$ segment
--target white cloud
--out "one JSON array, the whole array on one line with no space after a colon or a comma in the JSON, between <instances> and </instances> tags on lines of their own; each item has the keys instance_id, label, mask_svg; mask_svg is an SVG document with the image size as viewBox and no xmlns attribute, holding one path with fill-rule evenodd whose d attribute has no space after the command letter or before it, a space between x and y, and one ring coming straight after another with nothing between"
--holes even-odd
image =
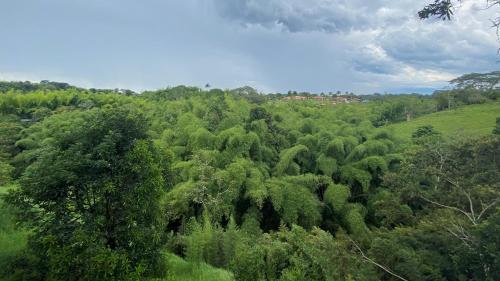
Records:
<instances>
[{"instance_id":1,"label":"white cloud","mask_svg":"<svg viewBox=\"0 0 500 281\"><path fill-rule=\"evenodd\" d=\"M42 80L39 76L32 74L23 73L15 72L1 72L0 70L0 80L9 81L38 81Z\"/></svg>"}]
</instances>

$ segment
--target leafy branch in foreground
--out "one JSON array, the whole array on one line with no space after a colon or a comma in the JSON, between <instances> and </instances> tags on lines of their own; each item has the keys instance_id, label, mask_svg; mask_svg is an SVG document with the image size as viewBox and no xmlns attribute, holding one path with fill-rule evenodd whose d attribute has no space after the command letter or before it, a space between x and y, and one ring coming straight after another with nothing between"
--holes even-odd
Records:
<instances>
[{"instance_id":1,"label":"leafy branch in foreground","mask_svg":"<svg viewBox=\"0 0 500 281\"><path fill-rule=\"evenodd\" d=\"M454 14L455 6L464 0L435 0L434 3L428 4L418 12L419 19L437 18L443 20L451 20ZM496 28L497 35L500 39L500 16L490 20L494 28ZM486 0L486 10L500 5L500 0Z\"/></svg>"}]
</instances>

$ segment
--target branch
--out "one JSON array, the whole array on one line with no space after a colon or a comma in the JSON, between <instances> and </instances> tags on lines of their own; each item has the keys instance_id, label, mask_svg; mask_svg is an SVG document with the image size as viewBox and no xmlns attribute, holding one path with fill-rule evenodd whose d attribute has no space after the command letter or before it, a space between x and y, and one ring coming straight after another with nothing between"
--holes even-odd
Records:
<instances>
[{"instance_id":1,"label":"branch","mask_svg":"<svg viewBox=\"0 0 500 281\"><path fill-rule=\"evenodd\" d=\"M357 244L354 240L349 237L348 237L349 239L357 249L360 253L364 259L371 263L380 268L386 272L399 279L404 281L408 281L408 280L393 272L391 270L384 266L378 263L366 256L364 252L362 250Z\"/></svg>"},{"instance_id":2,"label":"branch","mask_svg":"<svg viewBox=\"0 0 500 281\"><path fill-rule=\"evenodd\" d=\"M477 218L478 222L485 213L488 209L494 206L498 203L500 203L500 198L497 198L494 200L484 208L478 216Z\"/></svg>"},{"instance_id":3,"label":"branch","mask_svg":"<svg viewBox=\"0 0 500 281\"><path fill-rule=\"evenodd\" d=\"M435 17L444 20L451 20L451 18L453 14L453 5L451 1L452 0L435 0L435 2L430 4L426 6L420 11L418 13L419 18L422 19L426 19L431 17Z\"/></svg>"},{"instance_id":4,"label":"branch","mask_svg":"<svg viewBox=\"0 0 500 281\"><path fill-rule=\"evenodd\" d=\"M488 9L496 5L500 5L500 1L498 0L487 0L487 5L486 9Z\"/></svg>"},{"instance_id":5,"label":"branch","mask_svg":"<svg viewBox=\"0 0 500 281\"><path fill-rule=\"evenodd\" d=\"M441 207L457 211L463 214L471 221L473 225L476 225L476 219L473 217L468 213L456 207L450 206L445 205L438 202L433 201L423 196L419 196L423 199L428 202Z\"/></svg>"},{"instance_id":6,"label":"branch","mask_svg":"<svg viewBox=\"0 0 500 281\"><path fill-rule=\"evenodd\" d=\"M458 239L462 241L469 249L473 249L472 245L474 242L473 240L463 227L460 225L453 224L454 228L455 227L458 232L456 232L450 228L446 228L447 231Z\"/></svg>"},{"instance_id":7,"label":"branch","mask_svg":"<svg viewBox=\"0 0 500 281\"><path fill-rule=\"evenodd\" d=\"M476 219L474 211L473 203L469 193L464 190L462 190L466 196L469 202L471 215L476 221Z\"/></svg>"},{"instance_id":8,"label":"branch","mask_svg":"<svg viewBox=\"0 0 500 281\"><path fill-rule=\"evenodd\" d=\"M462 189L458 182L457 181L453 181L453 180L446 176L447 175L443 173L442 172L440 176L442 176L447 182L456 187Z\"/></svg>"}]
</instances>

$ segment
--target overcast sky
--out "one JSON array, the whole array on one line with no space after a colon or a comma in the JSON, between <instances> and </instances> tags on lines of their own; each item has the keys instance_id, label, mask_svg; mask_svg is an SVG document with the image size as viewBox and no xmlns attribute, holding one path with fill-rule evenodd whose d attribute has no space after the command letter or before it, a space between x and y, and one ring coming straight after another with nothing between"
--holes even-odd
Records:
<instances>
[{"instance_id":1,"label":"overcast sky","mask_svg":"<svg viewBox=\"0 0 500 281\"><path fill-rule=\"evenodd\" d=\"M457 10L455 22L419 21L415 13L430 0L151 0L0 0L0 80L46 80L62 81L85 87L128 88L136 90L153 89L182 84L200 86L210 83L213 87L230 88L248 85L265 92L290 90L319 92L352 91L366 94L376 92L425 92L446 86L447 81L463 73L492 71L500 69L497 38L489 20L497 16L497 10L484 10L485 0L468 0Z\"/></svg>"}]
</instances>

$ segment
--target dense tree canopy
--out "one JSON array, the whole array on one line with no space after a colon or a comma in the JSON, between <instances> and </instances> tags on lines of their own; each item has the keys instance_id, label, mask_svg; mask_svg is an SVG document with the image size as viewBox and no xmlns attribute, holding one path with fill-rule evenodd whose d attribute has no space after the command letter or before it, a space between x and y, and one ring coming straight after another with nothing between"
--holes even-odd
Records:
<instances>
[{"instance_id":1,"label":"dense tree canopy","mask_svg":"<svg viewBox=\"0 0 500 281\"><path fill-rule=\"evenodd\" d=\"M472 73L463 75L451 81L452 84L456 84L460 88L464 88L469 87L479 89L484 89L491 90L499 87L500 83L500 71L493 71L495 72L483 73Z\"/></svg>"},{"instance_id":2,"label":"dense tree canopy","mask_svg":"<svg viewBox=\"0 0 500 281\"><path fill-rule=\"evenodd\" d=\"M8 277L12 280L148 280L154 277L167 278L172 275L161 253L166 251L183 257L191 264L206 263L229 271L240 280L495 280L499 270L497 237L500 199L500 143L494 121L484 134L471 137L450 136L431 125L423 124L406 138L386 125L407 122L425 114L481 103L497 105L497 89L463 87L432 95L370 96L362 103L327 105L312 99L303 101L284 100L278 95L265 96L245 88L229 91L182 86L134 95L118 91L94 91L70 87L66 89L18 91L17 86L0 95L0 174L0 185L9 187L3 220L10 220L13 213L29 243L23 249L0 257L0 265L8 269L0 278ZM0 228L0 245L4 233Z\"/></svg>"},{"instance_id":3,"label":"dense tree canopy","mask_svg":"<svg viewBox=\"0 0 500 281\"><path fill-rule=\"evenodd\" d=\"M159 198L165 188L161 168L161 155L147 139L146 120L141 114L132 110L107 107L83 112L74 112L59 114L29 128L33 148L19 155L30 154L24 160L29 162L20 180L21 187L9 195L8 202L21 207L20 217L34 232L32 241L37 247L36 254L49 271L49 280L83 280L126 279L131 273L140 274L156 263L161 242Z\"/></svg>"}]
</instances>

